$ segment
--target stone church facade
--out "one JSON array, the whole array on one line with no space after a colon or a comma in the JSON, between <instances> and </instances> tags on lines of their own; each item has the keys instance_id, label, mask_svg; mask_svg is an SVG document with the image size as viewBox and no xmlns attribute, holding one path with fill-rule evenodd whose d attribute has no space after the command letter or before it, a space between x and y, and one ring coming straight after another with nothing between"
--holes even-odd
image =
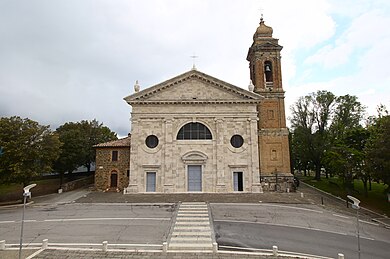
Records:
<instances>
[{"instance_id":1,"label":"stone church facade","mask_svg":"<svg viewBox=\"0 0 390 259\"><path fill-rule=\"evenodd\" d=\"M119 178L112 175L112 169L109 164L102 166L103 156L102 150L114 151L104 143L97 146L95 182L97 189L105 190L114 184L112 178L119 182L115 185L126 193L162 192L166 193L189 192L260 192L268 190L276 190L285 191L291 187L292 177L290 170L288 135L285 118L284 93L282 86L281 73L280 52L282 48L272 36L272 28L265 25L262 19L254 35L254 41L249 50L247 58L249 62L251 83L247 91L194 69L139 92L139 85L135 85L135 93L123 99L132 106L131 121L131 141L129 147L124 147L129 151L128 166L114 171L126 177ZM115 145L115 141L108 145ZM128 175L123 173L128 170Z\"/></svg>"}]
</instances>

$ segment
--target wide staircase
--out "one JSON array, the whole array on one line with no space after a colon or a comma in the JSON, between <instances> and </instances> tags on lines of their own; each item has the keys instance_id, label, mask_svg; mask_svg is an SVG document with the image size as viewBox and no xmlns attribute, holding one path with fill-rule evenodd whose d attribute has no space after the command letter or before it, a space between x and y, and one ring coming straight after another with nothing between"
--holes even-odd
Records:
<instances>
[{"instance_id":1,"label":"wide staircase","mask_svg":"<svg viewBox=\"0 0 390 259\"><path fill-rule=\"evenodd\" d=\"M213 232L210 225L209 212L207 204L204 202L182 202L180 205L171 237L168 241L168 250L204 251L213 251L213 241L212 236Z\"/></svg>"}]
</instances>

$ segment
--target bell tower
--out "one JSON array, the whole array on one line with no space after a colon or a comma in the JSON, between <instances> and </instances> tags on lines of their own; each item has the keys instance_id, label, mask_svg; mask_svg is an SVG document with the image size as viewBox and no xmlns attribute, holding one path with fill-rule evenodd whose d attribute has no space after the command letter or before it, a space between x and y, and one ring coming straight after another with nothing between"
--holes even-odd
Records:
<instances>
[{"instance_id":1,"label":"bell tower","mask_svg":"<svg viewBox=\"0 0 390 259\"><path fill-rule=\"evenodd\" d=\"M290 167L290 162L288 132L286 125L284 98L285 93L282 86L281 61L280 51L284 48L278 44L278 39L272 37L273 29L265 24L263 18L260 18L260 24L253 37L253 42L248 52L247 59L249 62L250 74L250 78L254 86L254 92L259 94L264 97L263 101L258 105L258 124L260 173L260 177L263 184L274 182L279 180L278 185L282 184L282 188L288 188L292 178ZM282 183L284 179L285 184Z\"/></svg>"}]
</instances>

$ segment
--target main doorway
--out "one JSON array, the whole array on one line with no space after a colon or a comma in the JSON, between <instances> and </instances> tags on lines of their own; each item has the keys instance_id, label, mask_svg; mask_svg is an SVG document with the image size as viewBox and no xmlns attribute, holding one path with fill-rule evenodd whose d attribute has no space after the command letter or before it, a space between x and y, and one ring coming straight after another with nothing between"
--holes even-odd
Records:
<instances>
[{"instance_id":1,"label":"main doorway","mask_svg":"<svg viewBox=\"0 0 390 259\"><path fill-rule=\"evenodd\" d=\"M241 172L233 172L233 177L234 191L243 191L243 173Z\"/></svg>"},{"instance_id":2,"label":"main doorway","mask_svg":"<svg viewBox=\"0 0 390 259\"><path fill-rule=\"evenodd\" d=\"M200 165L188 165L188 191L191 192L198 192L202 191L202 166Z\"/></svg>"}]
</instances>

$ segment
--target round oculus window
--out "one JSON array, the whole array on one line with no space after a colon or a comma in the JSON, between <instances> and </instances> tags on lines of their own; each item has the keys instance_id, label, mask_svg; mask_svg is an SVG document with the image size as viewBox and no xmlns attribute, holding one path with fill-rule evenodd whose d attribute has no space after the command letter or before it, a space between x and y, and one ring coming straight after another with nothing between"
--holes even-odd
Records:
<instances>
[{"instance_id":1,"label":"round oculus window","mask_svg":"<svg viewBox=\"0 0 390 259\"><path fill-rule=\"evenodd\" d=\"M233 147L235 148L239 148L243 145L244 141L243 137L240 135L233 135L231 138L230 142Z\"/></svg>"},{"instance_id":2,"label":"round oculus window","mask_svg":"<svg viewBox=\"0 0 390 259\"><path fill-rule=\"evenodd\" d=\"M158 146L159 141L157 137L154 135L150 135L146 138L145 142L146 146L150 148L154 148Z\"/></svg>"}]
</instances>

